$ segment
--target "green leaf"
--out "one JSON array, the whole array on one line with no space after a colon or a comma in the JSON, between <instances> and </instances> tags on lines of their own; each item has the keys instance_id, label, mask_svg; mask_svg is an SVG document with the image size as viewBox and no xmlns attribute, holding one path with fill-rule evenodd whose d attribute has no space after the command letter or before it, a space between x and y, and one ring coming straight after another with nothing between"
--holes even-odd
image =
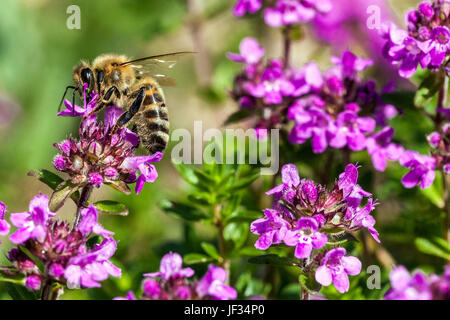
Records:
<instances>
[{"instance_id":1,"label":"green leaf","mask_svg":"<svg viewBox=\"0 0 450 320\"><path fill-rule=\"evenodd\" d=\"M327 234L328 240L327 244L332 245L337 245L345 243L348 241L352 241L359 242L359 241L353 234L346 232L342 232L344 233L334 234Z\"/></svg>"},{"instance_id":2,"label":"green leaf","mask_svg":"<svg viewBox=\"0 0 450 320\"><path fill-rule=\"evenodd\" d=\"M202 192L196 192L192 194L189 194L188 196L188 200L195 204L197 204L203 206L209 206L214 204L214 202L212 198L210 193Z\"/></svg>"},{"instance_id":3,"label":"green leaf","mask_svg":"<svg viewBox=\"0 0 450 320\"><path fill-rule=\"evenodd\" d=\"M249 230L249 227L247 223L231 223L227 224L223 231L224 237L227 240L231 240L235 244L235 248L237 249L243 246L247 239Z\"/></svg>"},{"instance_id":4,"label":"green leaf","mask_svg":"<svg viewBox=\"0 0 450 320\"><path fill-rule=\"evenodd\" d=\"M410 109L414 107L414 102L415 92L413 91L397 91L399 92L386 93L382 94L382 100L386 103L391 104L398 108L403 109Z\"/></svg>"},{"instance_id":5,"label":"green leaf","mask_svg":"<svg viewBox=\"0 0 450 320\"><path fill-rule=\"evenodd\" d=\"M201 211L197 208L189 205L167 200L163 200L160 202L160 206L163 211L169 214L173 214L178 217L190 221L198 221L204 219L208 219L209 217L208 215Z\"/></svg>"},{"instance_id":6,"label":"green leaf","mask_svg":"<svg viewBox=\"0 0 450 320\"><path fill-rule=\"evenodd\" d=\"M74 185L72 182L68 181L64 181L58 185L55 189L50 198L49 203L49 209L53 212L55 212L61 208L64 204L67 198L81 187L80 185Z\"/></svg>"},{"instance_id":7,"label":"green leaf","mask_svg":"<svg viewBox=\"0 0 450 320\"><path fill-rule=\"evenodd\" d=\"M415 240L415 244L419 251L448 260L450 259L450 248L447 243L443 248L442 244L442 241L436 241L436 239L435 238L433 242L424 238L416 238Z\"/></svg>"},{"instance_id":8,"label":"green leaf","mask_svg":"<svg viewBox=\"0 0 450 320\"><path fill-rule=\"evenodd\" d=\"M123 181L111 181L113 182L108 182L107 185L118 191L127 195L131 195L131 191L127 184Z\"/></svg>"},{"instance_id":9,"label":"green leaf","mask_svg":"<svg viewBox=\"0 0 450 320\"><path fill-rule=\"evenodd\" d=\"M265 254L265 251L256 249L255 247L245 247L241 249L240 249L238 253L238 256L242 256L251 257L260 256Z\"/></svg>"},{"instance_id":10,"label":"green leaf","mask_svg":"<svg viewBox=\"0 0 450 320\"><path fill-rule=\"evenodd\" d=\"M25 282L25 276L22 274L17 274L13 275L7 274L1 274L0 272L0 282L5 282L12 283L23 286Z\"/></svg>"},{"instance_id":11,"label":"green leaf","mask_svg":"<svg viewBox=\"0 0 450 320\"><path fill-rule=\"evenodd\" d=\"M194 173L196 177L197 177L199 182L197 186L201 186L204 188L201 188L207 190L210 189L215 189L216 184L216 180L211 176L205 172L198 169L194 169Z\"/></svg>"},{"instance_id":12,"label":"green leaf","mask_svg":"<svg viewBox=\"0 0 450 320\"><path fill-rule=\"evenodd\" d=\"M251 116L251 114L248 110L242 109L239 110L231 114L223 124L223 126L238 122L247 118Z\"/></svg>"},{"instance_id":13,"label":"green leaf","mask_svg":"<svg viewBox=\"0 0 450 320\"><path fill-rule=\"evenodd\" d=\"M208 255L216 260L218 260L220 259L220 255L217 250L215 246L211 244L206 242L202 242L201 245L202 248Z\"/></svg>"},{"instance_id":14,"label":"green leaf","mask_svg":"<svg viewBox=\"0 0 450 320\"><path fill-rule=\"evenodd\" d=\"M53 190L55 190L64 180L59 176L45 169L36 169L38 170L33 170L29 172L28 171L28 176L36 177L37 178L48 186ZM77 192L72 193L71 198L77 203L80 195L78 191Z\"/></svg>"},{"instance_id":15,"label":"green leaf","mask_svg":"<svg viewBox=\"0 0 450 320\"><path fill-rule=\"evenodd\" d=\"M23 246L19 246L20 250L31 260L34 262L34 263L38 268L41 273L44 273L45 269L44 265L41 260L30 252L28 249Z\"/></svg>"},{"instance_id":16,"label":"green leaf","mask_svg":"<svg viewBox=\"0 0 450 320\"><path fill-rule=\"evenodd\" d=\"M103 213L114 215L128 216L129 212L128 208L123 204L119 202L111 200L103 200L94 203L94 206Z\"/></svg>"},{"instance_id":17,"label":"green leaf","mask_svg":"<svg viewBox=\"0 0 450 320\"><path fill-rule=\"evenodd\" d=\"M212 262L213 260L212 258L202 254L194 253L190 253L185 255L184 254L183 261L186 265L198 264Z\"/></svg>"},{"instance_id":18,"label":"green leaf","mask_svg":"<svg viewBox=\"0 0 450 320\"><path fill-rule=\"evenodd\" d=\"M256 173L254 174L240 179L235 183L230 186L227 190L230 192L233 192L241 190L248 187L249 186L257 179L260 177L260 173Z\"/></svg>"},{"instance_id":19,"label":"green leaf","mask_svg":"<svg viewBox=\"0 0 450 320\"><path fill-rule=\"evenodd\" d=\"M183 179L184 180L190 184L194 186L197 186L198 182L199 182L198 179L194 173L194 170L188 166L182 163L180 163L178 164L172 161L173 164Z\"/></svg>"},{"instance_id":20,"label":"green leaf","mask_svg":"<svg viewBox=\"0 0 450 320\"><path fill-rule=\"evenodd\" d=\"M414 105L417 107L424 107L433 97L440 89L443 85L445 78L442 73L430 72L428 76L420 85L418 89L414 98Z\"/></svg>"},{"instance_id":21,"label":"green leaf","mask_svg":"<svg viewBox=\"0 0 450 320\"><path fill-rule=\"evenodd\" d=\"M6 290L13 300L37 300L38 298L37 293L28 290L23 286L15 284L9 283L5 283Z\"/></svg>"},{"instance_id":22,"label":"green leaf","mask_svg":"<svg viewBox=\"0 0 450 320\"><path fill-rule=\"evenodd\" d=\"M237 210L226 219L226 222L251 222L257 219L262 218L263 214L259 211L249 210Z\"/></svg>"},{"instance_id":23,"label":"green leaf","mask_svg":"<svg viewBox=\"0 0 450 320\"><path fill-rule=\"evenodd\" d=\"M427 197L429 201L439 208L443 208L444 206L443 193L442 188L442 184L437 183L433 183L430 187L424 189L420 189L420 192ZM437 175L436 180L439 181L441 176L440 177L440 172L437 172Z\"/></svg>"},{"instance_id":24,"label":"green leaf","mask_svg":"<svg viewBox=\"0 0 450 320\"><path fill-rule=\"evenodd\" d=\"M320 291L321 287L321 286L315 279L314 273L310 272L312 273L301 274L299 277L299 281L301 288L311 294L315 294Z\"/></svg>"},{"instance_id":25,"label":"green leaf","mask_svg":"<svg viewBox=\"0 0 450 320\"><path fill-rule=\"evenodd\" d=\"M299 267L301 266L299 261L294 259L277 256L276 254L266 254L268 255L263 255L255 257L253 257L249 259L249 263L260 264L266 264L278 266L295 266Z\"/></svg>"},{"instance_id":26,"label":"green leaf","mask_svg":"<svg viewBox=\"0 0 450 320\"><path fill-rule=\"evenodd\" d=\"M226 221L229 216L236 213L242 200L242 194L238 193L232 195L228 203L223 210L222 213L225 220Z\"/></svg>"}]
</instances>

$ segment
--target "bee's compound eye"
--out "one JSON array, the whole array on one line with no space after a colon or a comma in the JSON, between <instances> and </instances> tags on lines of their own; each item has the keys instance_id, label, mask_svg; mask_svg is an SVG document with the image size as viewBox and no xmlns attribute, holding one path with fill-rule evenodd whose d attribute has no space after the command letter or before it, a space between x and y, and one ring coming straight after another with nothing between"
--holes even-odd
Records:
<instances>
[{"instance_id":1,"label":"bee's compound eye","mask_svg":"<svg viewBox=\"0 0 450 320\"><path fill-rule=\"evenodd\" d=\"M92 70L88 68L85 68L81 70L81 77L83 81L83 83L86 83L90 84L93 77L93 75Z\"/></svg>"}]
</instances>

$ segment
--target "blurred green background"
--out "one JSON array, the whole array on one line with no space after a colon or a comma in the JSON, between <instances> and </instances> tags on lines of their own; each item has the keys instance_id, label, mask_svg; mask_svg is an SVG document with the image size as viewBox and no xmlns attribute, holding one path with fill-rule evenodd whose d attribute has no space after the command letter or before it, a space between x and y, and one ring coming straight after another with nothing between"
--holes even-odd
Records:
<instances>
[{"instance_id":1,"label":"blurred green background","mask_svg":"<svg viewBox=\"0 0 450 320\"><path fill-rule=\"evenodd\" d=\"M265 26L260 17L252 16L245 19L237 19L230 13L235 0L115 0L103 1L81 0L76 1L56 0L2 0L0 14L0 106L4 121L0 121L0 200L7 204L9 212L25 211L32 196L40 192L50 194L50 189L27 174L31 169L42 168L53 170L51 161L57 151L51 144L61 141L69 134L77 134L78 119L56 117L58 104L65 87L70 84L72 67L81 59L93 60L98 54L110 52L136 57L185 50L194 50L200 52L194 57L183 58L170 75L177 80L179 86L165 90L172 128L186 128L192 131L194 120L203 120L203 128L220 128L224 120L237 108L228 95L234 76L241 67L225 58L226 51L237 52L240 40L246 36L253 36L261 40L269 56L280 56L282 47L279 32ZM183 253L189 250L196 250L201 239L207 239L214 242L214 230L204 226L187 224L165 214L158 208L158 202L163 199L176 197L187 188L170 162L170 145L165 157L157 166L159 177L155 183L146 185L140 195L123 196L107 188L97 189L93 196L94 200L113 199L124 202L131 210L128 217L112 216L101 217L106 229L113 230L120 241L113 261L123 270L123 279L108 279L100 289L67 291L63 299L108 299L125 294L127 290L138 290L144 272L152 272L158 269L161 256L171 250ZM352 160L362 163L361 185L370 191L382 202L376 211L378 228L385 248L396 261L411 268L422 266L440 273L443 260L418 252L413 243L415 237L440 234L440 214L436 204L436 196L439 192L438 185L424 192L417 189L405 190L399 181L406 170L392 164L385 174L374 173L367 155L358 152ZM433 126L412 110L406 110L404 115L394 121L397 139L411 149L427 152L425 135ZM293 46L294 62L298 67L314 58L325 67L329 65L330 47L307 38ZM298 155L301 176L312 174L312 168L322 165L309 151L310 147L306 145ZM287 275L277 280L277 296L281 298L297 297L296 279ZM77 4L81 10L81 30L66 28L67 6ZM68 202L57 214L71 221L75 206ZM394 12L399 13L418 1L392 1ZM9 244L4 240L0 247L0 266L8 263L5 257ZM246 296L267 293L263 285L256 285ZM251 205L262 210L269 199L261 194L259 201ZM331 298L345 298L351 295L338 296L333 289L327 289ZM252 266L249 271L256 280L261 272ZM8 295L0 283L0 299L9 299ZM387 82L386 76L378 71L380 85ZM242 258L233 265L236 270L246 263ZM362 48L351 47L355 52L371 55ZM373 263L384 253L374 250ZM370 293L357 293L356 298L370 297ZM256 238L252 237L248 242L251 247ZM354 280L364 282L364 271L360 278ZM384 285L388 270L384 269ZM335 173L343 168L338 164ZM201 275L206 266L200 266ZM354 250L361 250L359 243Z\"/></svg>"}]
</instances>

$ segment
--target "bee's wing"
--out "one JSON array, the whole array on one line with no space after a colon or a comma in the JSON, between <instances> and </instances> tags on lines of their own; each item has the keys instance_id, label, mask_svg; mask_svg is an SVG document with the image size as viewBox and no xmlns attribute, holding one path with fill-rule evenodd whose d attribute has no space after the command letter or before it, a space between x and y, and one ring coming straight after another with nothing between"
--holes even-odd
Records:
<instances>
[{"instance_id":1,"label":"bee's wing","mask_svg":"<svg viewBox=\"0 0 450 320\"><path fill-rule=\"evenodd\" d=\"M141 58L125 62L121 64L123 66L132 65L135 70L136 76L141 77L147 75L154 77L160 85L167 86L172 86L176 85L176 81L172 78L164 73L168 70L172 69L176 64L180 57L187 55L193 54L196 52L176 52L174 53L164 54Z\"/></svg>"}]
</instances>

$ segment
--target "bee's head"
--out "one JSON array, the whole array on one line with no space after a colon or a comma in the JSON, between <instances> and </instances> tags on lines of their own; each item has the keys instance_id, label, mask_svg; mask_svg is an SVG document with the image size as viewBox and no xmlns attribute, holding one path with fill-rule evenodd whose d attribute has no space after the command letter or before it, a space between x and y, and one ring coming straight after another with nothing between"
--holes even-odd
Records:
<instances>
[{"instance_id":1,"label":"bee's head","mask_svg":"<svg viewBox=\"0 0 450 320\"><path fill-rule=\"evenodd\" d=\"M74 68L73 75L73 80L81 95L82 91L83 93L83 88L86 83L88 85L87 89L89 96L94 89L95 91L95 77L94 73L91 68L86 62L82 61Z\"/></svg>"}]
</instances>

